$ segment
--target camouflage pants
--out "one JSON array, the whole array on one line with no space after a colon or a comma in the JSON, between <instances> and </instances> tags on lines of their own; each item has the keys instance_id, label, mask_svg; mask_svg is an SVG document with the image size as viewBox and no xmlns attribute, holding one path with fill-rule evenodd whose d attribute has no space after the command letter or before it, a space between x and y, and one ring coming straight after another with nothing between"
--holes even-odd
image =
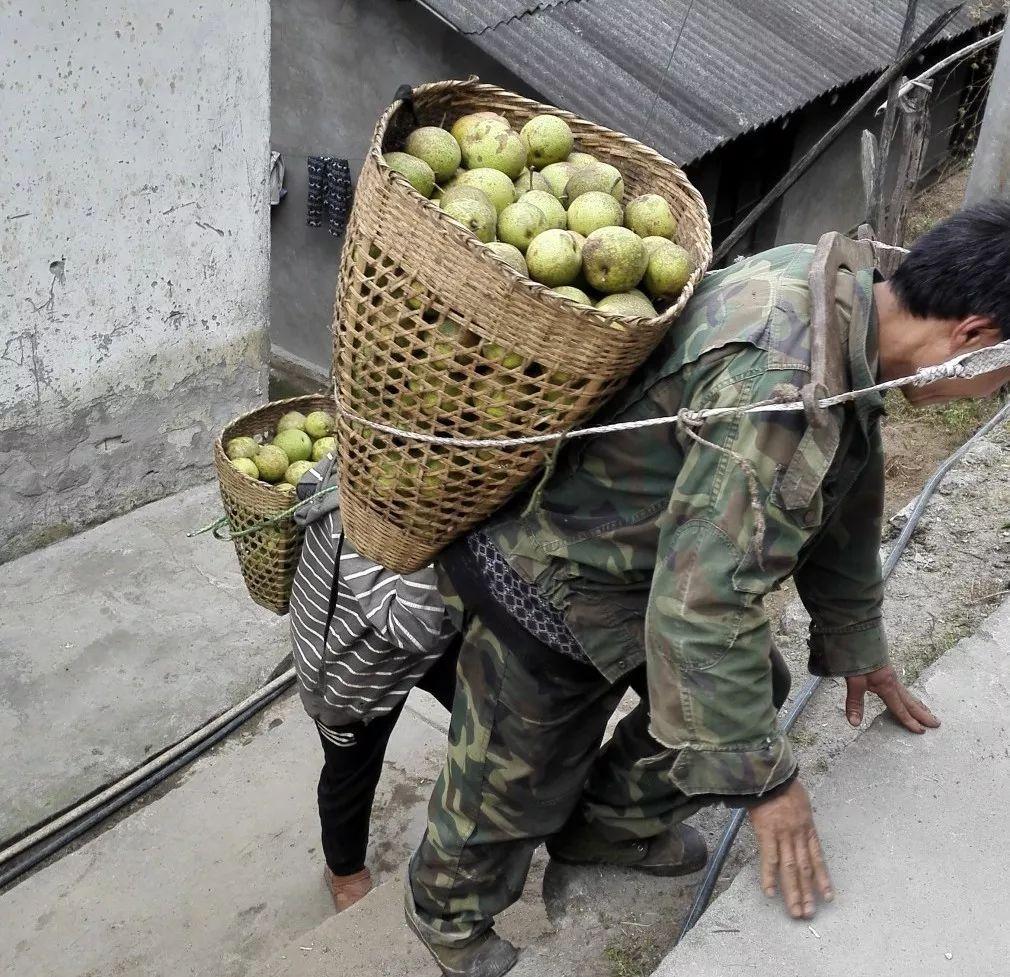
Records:
<instances>
[{"instance_id":1,"label":"camouflage pants","mask_svg":"<svg viewBox=\"0 0 1010 977\"><path fill-rule=\"evenodd\" d=\"M668 775L677 752L663 747L648 735L648 707L645 699L619 723L611 740L600 750L607 723L629 685L645 691L644 668L612 686L596 669L541 646L538 652L507 648L477 616L467 625L457 673L458 681L449 734L448 755L429 804L429 825L410 865L407 887L407 910L426 939L437 944L464 945L490 928L495 915L520 898L535 847L573 818L587 821L612 841L653 837L694 813L702 805L676 788Z\"/></svg>"}]
</instances>

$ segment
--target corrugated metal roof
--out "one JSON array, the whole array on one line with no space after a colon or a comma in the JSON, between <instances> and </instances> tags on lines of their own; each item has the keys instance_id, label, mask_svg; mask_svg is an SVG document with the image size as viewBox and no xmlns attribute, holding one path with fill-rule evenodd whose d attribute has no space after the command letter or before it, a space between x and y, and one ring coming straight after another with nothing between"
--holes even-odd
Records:
<instances>
[{"instance_id":1,"label":"corrugated metal roof","mask_svg":"<svg viewBox=\"0 0 1010 977\"><path fill-rule=\"evenodd\" d=\"M476 34L496 27L509 21L535 14L566 3L584 2L584 0L504 0L481 0L477 3L472 0L418 0L425 6L430 8L459 31L466 34Z\"/></svg>"},{"instance_id":2,"label":"corrugated metal roof","mask_svg":"<svg viewBox=\"0 0 1010 977\"><path fill-rule=\"evenodd\" d=\"M424 0L460 29L464 23L483 22L496 25L473 33L472 40L553 103L640 139L681 164L690 162L733 137L797 109L823 93L870 73L881 71L894 59L907 0L567 0L517 17L518 8L539 6L503 0ZM992 3L983 14L962 11L943 34L950 39L995 16L1000 4ZM920 0L915 33L952 5L952 0ZM499 17L509 7L513 15Z\"/></svg>"}]
</instances>

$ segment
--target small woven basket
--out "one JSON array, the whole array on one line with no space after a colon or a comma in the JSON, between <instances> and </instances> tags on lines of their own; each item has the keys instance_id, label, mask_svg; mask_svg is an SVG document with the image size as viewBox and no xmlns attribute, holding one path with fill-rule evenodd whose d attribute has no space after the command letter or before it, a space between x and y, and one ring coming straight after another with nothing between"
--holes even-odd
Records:
<instances>
[{"instance_id":1,"label":"small woven basket","mask_svg":"<svg viewBox=\"0 0 1010 977\"><path fill-rule=\"evenodd\" d=\"M272 402L238 417L227 425L214 443L214 457L223 505L231 533L237 533L255 526L289 509L297 500L296 495L241 473L230 462L223 448L230 439L241 436L258 437L266 444L273 438L280 416L294 409L306 414L316 410L334 411L333 397L322 395L309 395ZM303 533L290 517L233 540L243 577L250 596L256 603L280 615L287 613L292 583L301 550Z\"/></svg>"},{"instance_id":2,"label":"small woven basket","mask_svg":"<svg viewBox=\"0 0 1010 977\"><path fill-rule=\"evenodd\" d=\"M434 83L415 89L412 104L394 102L379 121L359 179L343 252L336 304L334 371L341 406L355 415L405 431L469 439L498 439L571 430L595 411L651 352L689 299L712 259L711 230L703 199L676 165L633 139L501 89L472 80ZM676 302L651 319L625 319L578 305L517 273L383 163L382 153L401 147L404 137L417 125L451 125L459 116L476 111L500 112L517 128L539 112L563 116L576 135L577 147L622 170L628 198L650 191L665 196L678 220L677 241L691 252L697 269ZM419 569L450 541L494 512L542 466L546 454L541 446L483 449L427 444L385 434L338 413L343 526L359 552L400 573Z\"/></svg>"}]
</instances>

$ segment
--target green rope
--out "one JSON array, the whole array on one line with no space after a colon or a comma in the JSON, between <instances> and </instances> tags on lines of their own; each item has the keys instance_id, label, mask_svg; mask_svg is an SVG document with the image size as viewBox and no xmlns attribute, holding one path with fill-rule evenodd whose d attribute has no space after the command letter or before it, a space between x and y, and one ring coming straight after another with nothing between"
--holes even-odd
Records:
<instances>
[{"instance_id":1,"label":"green rope","mask_svg":"<svg viewBox=\"0 0 1010 977\"><path fill-rule=\"evenodd\" d=\"M232 530L227 515L223 515L207 525L191 532L187 533L187 538L192 538L210 531L214 538L224 541L230 541L244 537L257 532L288 519L297 511L324 496L338 490L339 486L334 485L316 492L307 498L298 502L289 508L254 525L245 529L236 531ZM222 531L226 525L228 529L227 533Z\"/></svg>"}]
</instances>

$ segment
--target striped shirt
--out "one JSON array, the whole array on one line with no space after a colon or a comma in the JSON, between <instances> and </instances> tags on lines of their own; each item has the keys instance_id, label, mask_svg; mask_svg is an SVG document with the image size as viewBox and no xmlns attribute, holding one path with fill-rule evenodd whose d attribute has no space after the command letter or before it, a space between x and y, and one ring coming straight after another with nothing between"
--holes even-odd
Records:
<instances>
[{"instance_id":1,"label":"striped shirt","mask_svg":"<svg viewBox=\"0 0 1010 977\"><path fill-rule=\"evenodd\" d=\"M305 537L292 588L290 614L294 664L304 705L311 717L328 728L364 721L395 709L447 647L453 635L432 567L407 575L396 574L358 554L343 533L339 513L338 493L333 492L300 509L295 518L305 526ZM336 464L327 458L307 473L298 487L299 498L309 498L322 487L337 484Z\"/></svg>"}]
</instances>

